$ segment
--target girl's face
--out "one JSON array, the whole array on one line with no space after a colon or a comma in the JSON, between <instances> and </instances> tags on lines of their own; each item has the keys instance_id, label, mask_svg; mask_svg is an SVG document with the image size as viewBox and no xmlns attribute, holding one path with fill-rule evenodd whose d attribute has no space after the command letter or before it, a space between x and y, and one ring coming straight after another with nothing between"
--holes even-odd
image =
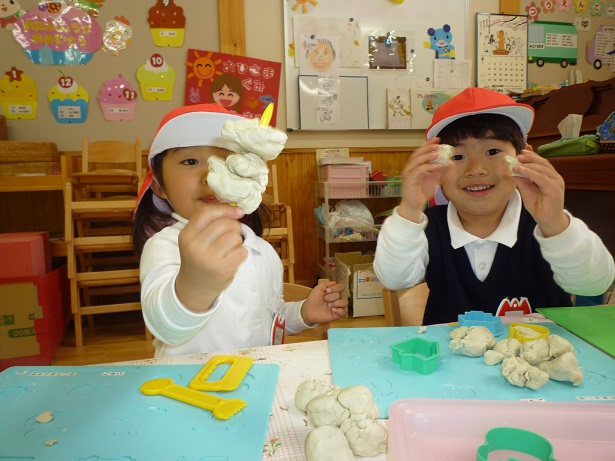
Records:
<instances>
[{"instance_id":1,"label":"girl's face","mask_svg":"<svg viewBox=\"0 0 615 461\"><path fill-rule=\"evenodd\" d=\"M444 194L456 206L461 222L467 230L480 222L497 223L505 211L508 202L516 187L515 183L511 179L509 167L504 157L509 156L516 157L516 151L511 142L499 140L488 136L479 139L471 138L465 139L455 146L455 152L441 178L441 183Z\"/></svg>"},{"instance_id":2,"label":"girl's face","mask_svg":"<svg viewBox=\"0 0 615 461\"><path fill-rule=\"evenodd\" d=\"M308 54L308 59L311 65L316 69L320 71L324 71L329 69L332 64L334 60L334 56L333 51L329 45L325 43L318 43L315 49L311 50Z\"/></svg>"},{"instance_id":3,"label":"girl's face","mask_svg":"<svg viewBox=\"0 0 615 461\"><path fill-rule=\"evenodd\" d=\"M189 220L202 207L221 204L207 184L208 168L208 159L214 155L225 159L231 152L225 149L207 146L196 146L192 147L172 149L167 152L162 161L162 178L164 186L164 191L154 183L153 190L159 197L165 199L169 202L176 213Z\"/></svg>"},{"instance_id":4,"label":"girl's face","mask_svg":"<svg viewBox=\"0 0 615 461\"><path fill-rule=\"evenodd\" d=\"M236 92L232 90L225 84L220 90L216 91L212 94L214 101L219 104L226 108L232 107L240 100L240 95Z\"/></svg>"}]
</instances>

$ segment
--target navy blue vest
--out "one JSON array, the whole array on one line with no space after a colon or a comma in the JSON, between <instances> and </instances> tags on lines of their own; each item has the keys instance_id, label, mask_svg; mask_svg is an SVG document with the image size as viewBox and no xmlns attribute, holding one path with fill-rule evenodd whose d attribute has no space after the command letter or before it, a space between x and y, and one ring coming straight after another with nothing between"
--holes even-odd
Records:
<instances>
[{"instance_id":1,"label":"navy blue vest","mask_svg":"<svg viewBox=\"0 0 615 461\"><path fill-rule=\"evenodd\" d=\"M552 270L542 256L539 245L533 235L536 223L528 211L522 207L516 243L511 249L499 243L491 269L486 279L481 282L475 275L470 264L465 248L453 249L451 245L451 238L447 222L447 205L428 208L425 212L429 220L426 230L429 252L429 263L426 269L425 279L430 289L430 293L423 322L425 325L458 321L457 314L463 314L467 311L476 310L495 314L498 307L505 298L527 298L532 309L539 307L559 307L572 305L571 297L555 283Z\"/></svg>"}]
</instances>

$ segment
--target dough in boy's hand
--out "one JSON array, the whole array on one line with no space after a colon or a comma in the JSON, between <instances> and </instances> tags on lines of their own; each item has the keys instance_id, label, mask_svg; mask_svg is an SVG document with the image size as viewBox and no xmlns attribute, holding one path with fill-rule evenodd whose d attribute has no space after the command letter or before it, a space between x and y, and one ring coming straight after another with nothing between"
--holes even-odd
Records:
<instances>
[{"instance_id":1,"label":"dough in boy's hand","mask_svg":"<svg viewBox=\"0 0 615 461\"><path fill-rule=\"evenodd\" d=\"M512 176L514 176L528 178L524 175L520 174L513 171L513 167L517 165L522 165L522 164L518 159L517 157L507 156L504 157L504 158L508 165Z\"/></svg>"},{"instance_id":2,"label":"dough in boy's hand","mask_svg":"<svg viewBox=\"0 0 615 461\"><path fill-rule=\"evenodd\" d=\"M451 158L454 154L455 150L453 146L445 144L439 144L437 152L439 153L439 157L436 159L431 161L430 163L435 164L439 164L445 166L448 164Z\"/></svg>"}]
</instances>

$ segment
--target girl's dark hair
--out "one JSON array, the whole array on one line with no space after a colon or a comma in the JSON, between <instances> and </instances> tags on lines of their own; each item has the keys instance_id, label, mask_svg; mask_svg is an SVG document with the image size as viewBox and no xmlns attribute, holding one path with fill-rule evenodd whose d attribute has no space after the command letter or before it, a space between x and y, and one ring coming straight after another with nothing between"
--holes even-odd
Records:
<instances>
[{"instance_id":1,"label":"girl's dark hair","mask_svg":"<svg viewBox=\"0 0 615 461\"><path fill-rule=\"evenodd\" d=\"M477 115L466 116L452 122L441 130L437 136L441 138L441 143L445 144L456 145L463 140L469 138L473 138L477 139L485 137L487 134L499 140L511 142L515 148L517 154L526 147L526 143L520 128L512 119L504 115L496 114L475 114Z\"/></svg>"},{"instance_id":2,"label":"girl's dark hair","mask_svg":"<svg viewBox=\"0 0 615 461\"><path fill-rule=\"evenodd\" d=\"M160 210L154 203L153 191L150 187L143 195L133 218L133 245L135 253L140 256L146 242L151 236L176 222L170 213ZM265 203L261 203L256 211L243 217L240 221L249 227L260 237L262 237L265 227L263 223L267 223L267 229L271 223L271 217L269 209ZM162 161L167 152L166 151L154 156L151 167L152 174L160 186L164 187L162 176Z\"/></svg>"}]
</instances>

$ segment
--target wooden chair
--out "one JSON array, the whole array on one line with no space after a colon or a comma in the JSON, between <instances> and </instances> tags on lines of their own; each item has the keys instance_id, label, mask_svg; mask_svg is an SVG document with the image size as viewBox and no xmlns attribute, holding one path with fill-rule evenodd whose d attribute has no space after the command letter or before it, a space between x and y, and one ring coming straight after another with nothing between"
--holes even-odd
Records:
<instances>
[{"instance_id":1,"label":"wooden chair","mask_svg":"<svg viewBox=\"0 0 615 461\"><path fill-rule=\"evenodd\" d=\"M300 301L306 299L312 290L312 288L302 285L291 283L284 283L283 289L283 293L285 301ZM321 324L309 330L304 330L301 334L301 341L305 339L306 336L313 340L322 340L327 339L327 332L329 328L329 323L325 324ZM298 341L293 339L293 335L287 335L284 343L293 343Z\"/></svg>"},{"instance_id":2,"label":"wooden chair","mask_svg":"<svg viewBox=\"0 0 615 461\"><path fill-rule=\"evenodd\" d=\"M71 309L74 317L76 344L78 348L83 345L82 317L97 314L140 310L139 294L140 290L138 260L133 253L131 220L142 178L140 142L106 141L90 143L84 137L82 169L86 170L75 174L65 184L65 238L67 250L67 263L71 297ZM103 163L100 169L94 165ZM146 337L150 336L146 329Z\"/></svg>"},{"instance_id":3,"label":"wooden chair","mask_svg":"<svg viewBox=\"0 0 615 461\"><path fill-rule=\"evenodd\" d=\"M387 326L415 326L422 325L427 299L429 295L429 289L426 283L423 282L413 287L396 291L383 288L383 301L385 322Z\"/></svg>"},{"instance_id":4,"label":"wooden chair","mask_svg":"<svg viewBox=\"0 0 615 461\"><path fill-rule=\"evenodd\" d=\"M272 245L280 257L284 268L284 281L290 283L294 283L294 268L295 260L293 231L292 214L290 206L280 202L277 181L277 170L275 165L271 165L269 173L269 177L267 189L263 195L263 200L268 206L271 216L270 228L264 232L263 238Z\"/></svg>"}]
</instances>

